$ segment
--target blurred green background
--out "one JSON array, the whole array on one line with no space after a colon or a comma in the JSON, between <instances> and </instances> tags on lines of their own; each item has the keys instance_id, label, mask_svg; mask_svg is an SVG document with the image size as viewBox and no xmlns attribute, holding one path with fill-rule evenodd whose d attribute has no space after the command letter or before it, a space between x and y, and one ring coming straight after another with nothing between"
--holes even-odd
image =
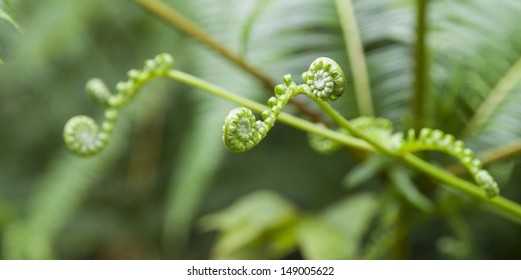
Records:
<instances>
[{"instance_id":1,"label":"blurred green background","mask_svg":"<svg viewBox=\"0 0 521 280\"><path fill-rule=\"evenodd\" d=\"M21 35L7 21L0 21L0 56L4 62L0 67L0 256L5 259L203 259L215 258L284 259L404 258L409 259L516 259L521 257L521 226L485 210L482 205L390 160L374 157L364 160L351 151L324 156L310 149L306 134L278 123L259 146L243 154L230 153L222 143L221 127L229 110L237 106L174 81L156 80L145 87L123 111L110 146L97 157L80 159L67 151L62 139L62 127L71 116L85 114L100 120L102 112L84 93L85 81L97 76L113 87L132 68L141 68L144 60L164 51L175 56L175 68L202 78L241 95L265 103L270 93L260 82L197 41L165 23L132 0L65 1L61 0L11 1L13 15L25 31ZM521 139L521 88L516 64L521 57L521 2L512 0L430 0L427 11L428 125L459 136L477 109L498 84L508 78L515 83L480 131L463 138L478 154ZM347 118L358 117L347 56L335 1L301 0L208 0L163 1L207 31L225 46L277 82L288 72L298 81L314 57L327 56L339 62L350 80L348 94L333 105ZM416 75L414 50L417 0L354 0L354 4L368 66L376 116L392 119L398 131L411 126L410 107ZM496 162L489 167L507 197L521 202L519 157L514 155ZM438 154L425 154L426 158L443 166L454 162ZM287 111L298 115L296 108L288 106Z\"/></svg>"}]
</instances>

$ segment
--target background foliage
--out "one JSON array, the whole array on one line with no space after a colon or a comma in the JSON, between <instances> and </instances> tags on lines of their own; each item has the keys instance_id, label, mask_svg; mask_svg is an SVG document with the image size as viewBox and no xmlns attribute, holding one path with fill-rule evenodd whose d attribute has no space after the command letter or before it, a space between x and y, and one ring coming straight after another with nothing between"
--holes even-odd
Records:
<instances>
[{"instance_id":1,"label":"background foliage","mask_svg":"<svg viewBox=\"0 0 521 280\"><path fill-rule=\"evenodd\" d=\"M142 62L160 52L170 52L176 59L176 67L237 93L264 103L269 93L262 84L204 46L163 22L131 1L11 1L12 13L25 32L20 35L8 21L0 21L0 45L3 64L0 68L0 230L2 258L114 259L299 258L319 259L348 258L501 258L519 258L520 225L482 210L481 205L387 159L374 156L364 161L351 151L325 156L310 149L305 134L278 123L264 142L250 152L236 155L227 151L221 141L221 127L225 116L234 105L175 82L155 81L144 88L117 125L114 140L101 156L87 159L75 157L66 151L62 139L63 124L74 114L101 115L82 89L89 78L98 76L113 86L129 69L141 66ZM463 138L478 154L517 141L521 136L519 68L516 63L521 59L521 2L508 0L430 0L428 8L428 126L442 129ZM278 82L288 72L297 78L315 57L327 56L337 60L351 78L343 37L334 1L299 0L211 1L207 0L164 1L198 24L223 44ZM353 1L367 59L376 115L394 120L396 130L405 130L415 121L409 115L413 93L416 2L408 0L361 0ZM489 166L506 197L521 202L519 157L513 156ZM490 94L502 96L497 106L486 106L491 115L480 129L470 130L466 125ZM333 105L348 118L359 116L353 94L348 94ZM445 166L453 162L437 154L424 156ZM497 89L509 80L511 86Z\"/></svg>"}]
</instances>

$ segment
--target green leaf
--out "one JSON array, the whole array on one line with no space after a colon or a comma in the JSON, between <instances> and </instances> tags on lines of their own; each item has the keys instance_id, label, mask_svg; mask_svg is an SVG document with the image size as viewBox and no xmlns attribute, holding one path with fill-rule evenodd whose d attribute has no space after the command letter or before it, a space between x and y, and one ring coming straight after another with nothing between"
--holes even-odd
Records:
<instances>
[{"instance_id":1,"label":"green leaf","mask_svg":"<svg viewBox=\"0 0 521 280\"><path fill-rule=\"evenodd\" d=\"M297 218L295 209L292 204L283 198L276 194L268 191L258 191L241 199L229 207L217 213L206 216L201 219L202 226L207 230L219 230L219 237L213 249L213 256L218 259L241 258L271 258L280 257L287 253L294 248L293 231L293 227Z\"/></svg>"},{"instance_id":2,"label":"green leaf","mask_svg":"<svg viewBox=\"0 0 521 280\"><path fill-rule=\"evenodd\" d=\"M443 1L432 5L439 13L439 18L431 23L432 29L430 35L434 52L433 68L439 73L433 82L437 105L444 104L443 100L448 100L454 92L457 96L456 102L448 103L447 109L437 113L438 123L442 128L449 128L456 133L466 133L468 147L478 152L509 143L521 138L520 122L518 116L521 93L520 75L521 37L517 27L521 24L521 19L518 15L521 11L521 4L517 1L498 1L474 0L469 2ZM469 127L465 128L465 122L473 118ZM448 94L446 88L450 88Z\"/></svg>"},{"instance_id":3,"label":"green leaf","mask_svg":"<svg viewBox=\"0 0 521 280\"><path fill-rule=\"evenodd\" d=\"M351 257L346 249L350 244L339 229L317 217L308 217L299 224L298 231L298 241L305 259L325 260L323 259L348 259Z\"/></svg>"},{"instance_id":4,"label":"green leaf","mask_svg":"<svg viewBox=\"0 0 521 280\"><path fill-rule=\"evenodd\" d=\"M363 163L358 165L350 171L344 178L342 184L348 189L352 189L377 176L378 173L386 167L388 162L387 158L379 156L373 156Z\"/></svg>"},{"instance_id":5,"label":"green leaf","mask_svg":"<svg viewBox=\"0 0 521 280\"><path fill-rule=\"evenodd\" d=\"M20 33L23 33L23 31L20 25L4 10L0 6L0 19L3 19L7 21L13 25ZM4 4L9 8L11 7L10 1L8 0L4 0ZM4 64L3 60L0 57L0 65Z\"/></svg>"},{"instance_id":6,"label":"green leaf","mask_svg":"<svg viewBox=\"0 0 521 280\"><path fill-rule=\"evenodd\" d=\"M3 19L7 21L12 25L21 33L23 33L23 30L20 25L16 22L12 16L8 14L5 10L0 7L0 19ZM7 6L7 3L6 4Z\"/></svg>"},{"instance_id":7,"label":"green leaf","mask_svg":"<svg viewBox=\"0 0 521 280\"><path fill-rule=\"evenodd\" d=\"M298 242L306 259L353 259L357 257L362 239L365 232L369 226L377 208L378 201L375 196L368 194L360 194L350 197L328 208L316 217L306 219L298 228Z\"/></svg>"},{"instance_id":8,"label":"green leaf","mask_svg":"<svg viewBox=\"0 0 521 280\"><path fill-rule=\"evenodd\" d=\"M519 58L513 65L499 80L485 100L484 100L476 111L473 117L469 122L463 134L466 135L471 135L474 133L479 131L483 126L494 114L498 108L498 107L519 83L521 79L521 58Z\"/></svg>"},{"instance_id":9,"label":"green leaf","mask_svg":"<svg viewBox=\"0 0 521 280\"><path fill-rule=\"evenodd\" d=\"M420 192L414 184L406 170L399 168L394 168L389 172L391 182L398 192L412 205L420 209L425 212L432 212L434 209L434 204Z\"/></svg>"},{"instance_id":10,"label":"green leaf","mask_svg":"<svg viewBox=\"0 0 521 280\"><path fill-rule=\"evenodd\" d=\"M259 16L263 14L265 7L274 0L259 0L251 10L249 15L246 19L244 23L242 29L238 54L242 57L244 57L247 55L247 51L248 41L251 34L253 28Z\"/></svg>"}]
</instances>

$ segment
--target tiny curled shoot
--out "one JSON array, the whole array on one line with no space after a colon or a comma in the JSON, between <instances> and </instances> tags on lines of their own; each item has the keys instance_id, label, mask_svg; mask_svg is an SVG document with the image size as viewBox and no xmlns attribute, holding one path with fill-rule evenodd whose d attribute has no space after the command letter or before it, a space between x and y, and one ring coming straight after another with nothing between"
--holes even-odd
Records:
<instances>
[{"instance_id":1,"label":"tiny curled shoot","mask_svg":"<svg viewBox=\"0 0 521 280\"><path fill-rule=\"evenodd\" d=\"M483 165L479 159L474 158L474 154L472 150L466 148L463 142L455 139L453 135L444 133L443 131L430 129L431 128L422 128L417 136L413 128L409 130L402 144L401 152L412 152L426 150L439 151L444 152L458 159L466 168L473 177L477 184L484 190L488 197L492 198L498 195L500 190L497 183L488 171L482 169Z\"/></svg>"},{"instance_id":2,"label":"tiny curled shoot","mask_svg":"<svg viewBox=\"0 0 521 280\"><path fill-rule=\"evenodd\" d=\"M310 66L308 71L303 73L302 76L304 83L308 86L309 94L324 101L333 101L339 98L344 94L346 82L345 76L339 65L332 59L325 57L321 57L314 60Z\"/></svg>"},{"instance_id":3,"label":"tiny curled shoot","mask_svg":"<svg viewBox=\"0 0 521 280\"><path fill-rule=\"evenodd\" d=\"M124 82L119 82L116 86L117 93L113 95L101 79L94 78L87 82L85 90L90 98L96 103L105 107L104 120L100 128L96 122L91 118L87 116L76 116L70 119L65 125L63 133L64 140L68 149L72 152L80 156L91 156L100 153L107 145L110 140L117 118L120 107L132 100L140 88L151 79L157 77L165 76L172 67L174 61L171 55L165 54L161 54L152 59L146 61L143 70L138 70L134 69L127 72L128 80Z\"/></svg>"},{"instance_id":4,"label":"tiny curled shoot","mask_svg":"<svg viewBox=\"0 0 521 280\"><path fill-rule=\"evenodd\" d=\"M70 119L66 124L64 130L63 135L67 148L74 153L81 156L90 156L100 153L107 144L111 136L117 118L118 112L116 109L110 109L105 112L105 119L100 130L96 122L91 118L87 116L76 116Z\"/></svg>"},{"instance_id":5,"label":"tiny curled shoot","mask_svg":"<svg viewBox=\"0 0 521 280\"><path fill-rule=\"evenodd\" d=\"M292 97L300 93L296 85L293 81L291 75L285 75L283 79L283 83L274 88L275 95L268 100L269 109L262 112L263 121L257 120L250 109L242 107L231 110L226 118L223 127L223 141L230 151L235 152L243 152L249 150L258 144L267 134L269 130L273 127L278 116L283 108Z\"/></svg>"},{"instance_id":6,"label":"tiny curled shoot","mask_svg":"<svg viewBox=\"0 0 521 280\"><path fill-rule=\"evenodd\" d=\"M229 113L225 120L225 124L223 127L223 140L228 148L232 151L237 152L246 151L252 148L265 137L265 133L267 130L267 126L264 122L257 120L250 109L249 109L243 107L234 109Z\"/></svg>"},{"instance_id":7,"label":"tiny curled shoot","mask_svg":"<svg viewBox=\"0 0 521 280\"><path fill-rule=\"evenodd\" d=\"M257 120L250 109L242 107L231 110L225 119L223 127L223 141L227 148L233 152L244 152L249 150L255 146L266 136L268 132L274 125L276 120L284 107L290 99L299 94L304 94L312 98L317 98L324 101L332 101L337 99L342 96L345 90L345 76L341 69L335 61L329 58L321 57L313 61L308 70L302 74L304 84L297 85L289 74L283 77L283 83L276 86L274 89L275 96L271 97L268 101L269 108L262 113L263 121Z\"/></svg>"}]
</instances>

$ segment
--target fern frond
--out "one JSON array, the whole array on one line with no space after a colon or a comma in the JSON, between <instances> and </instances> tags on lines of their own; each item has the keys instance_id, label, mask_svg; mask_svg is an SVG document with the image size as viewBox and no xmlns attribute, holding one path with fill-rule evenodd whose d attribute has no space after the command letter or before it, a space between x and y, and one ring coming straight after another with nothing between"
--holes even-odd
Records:
<instances>
[{"instance_id":1,"label":"fern frond","mask_svg":"<svg viewBox=\"0 0 521 280\"><path fill-rule=\"evenodd\" d=\"M521 55L521 37L516 27L521 24L521 20L518 15L521 11L521 6L518 2L502 0L493 2L481 0L464 2L442 1L434 3L432 8L438 19L433 24L432 36L435 55L434 59L437 76L434 84L438 105L447 99L446 92L447 87L456 95L455 104L447 104L448 108L443 115L438 117L440 122L452 121L444 126L451 126L450 131L463 131L466 122L476 116L464 133L467 144L475 150L480 151L508 143L521 137L518 118L520 95L519 59Z\"/></svg>"},{"instance_id":2,"label":"fern frond","mask_svg":"<svg viewBox=\"0 0 521 280\"><path fill-rule=\"evenodd\" d=\"M464 165L475 180L485 191L489 197L497 196L499 192L499 188L493 177L487 171L482 169L482 162L474 157L473 151L465 147L465 145L461 140L456 140L454 136L450 134L446 134L439 130L433 130L429 128L422 128L417 136L413 128L408 131L401 147L401 152L412 152L428 150L435 151L440 151L448 154L456 158Z\"/></svg>"}]
</instances>

